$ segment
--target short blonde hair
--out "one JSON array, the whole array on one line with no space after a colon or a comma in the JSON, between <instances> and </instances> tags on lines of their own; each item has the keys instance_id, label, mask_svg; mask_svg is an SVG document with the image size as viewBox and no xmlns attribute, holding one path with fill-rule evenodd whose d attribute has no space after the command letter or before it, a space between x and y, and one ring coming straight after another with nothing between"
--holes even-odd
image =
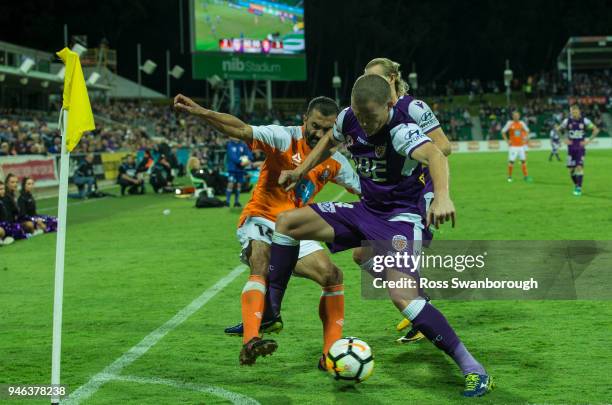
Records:
<instances>
[{"instance_id":1,"label":"short blonde hair","mask_svg":"<svg viewBox=\"0 0 612 405\"><path fill-rule=\"evenodd\" d=\"M400 69L400 64L391 60L387 58L374 58L367 64L365 69L380 65L383 69L384 76L390 79L392 74L396 76L395 86L395 90L399 98L400 97L407 94L409 87L407 82L402 79L402 75Z\"/></svg>"}]
</instances>

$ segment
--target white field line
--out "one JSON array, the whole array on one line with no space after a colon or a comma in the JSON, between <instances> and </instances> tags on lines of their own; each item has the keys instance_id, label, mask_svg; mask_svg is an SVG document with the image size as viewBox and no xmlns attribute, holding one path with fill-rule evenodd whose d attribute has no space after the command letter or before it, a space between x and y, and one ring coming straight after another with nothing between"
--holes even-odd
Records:
<instances>
[{"instance_id":1,"label":"white field line","mask_svg":"<svg viewBox=\"0 0 612 405\"><path fill-rule=\"evenodd\" d=\"M63 404L77 404L90 397L104 384L119 375L121 371L142 356L152 347L160 341L164 336L177 327L202 307L248 268L244 265L239 265L228 274L190 303L169 320L144 338L112 363L97 374L92 377L89 381L70 394L68 398L62 401Z\"/></svg>"},{"instance_id":2,"label":"white field line","mask_svg":"<svg viewBox=\"0 0 612 405\"><path fill-rule=\"evenodd\" d=\"M108 379L114 381L131 382L141 384L165 385L180 390L187 390L209 394L229 401L233 404L248 405L259 405L260 403L254 399L241 394L226 390L220 387L186 382L182 382L169 379L143 377L123 375L111 375Z\"/></svg>"},{"instance_id":3,"label":"white field line","mask_svg":"<svg viewBox=\"0 0 612 405\"><path fill-rule=\"evenodd\" d=\"M178 382L171 380L155 378L144 378L132 376L119 376L120 371L128 366L147 352L150 348L156 344L169 332L177 327L198 310L248 268L244 265L240 265L184 308L171 319L148 335L139 343L126 352L103 370L94 376L85 384L73 392L67 399L63 400L61 404L77 404L90 397L105 383L112 380L164 385L196 391L209 393L229 400L237 404L257 404L258 402L245 396L225 390L219 387ZM337 201L345 194L347 190L342 190L332 200ZM83 201L71 205L87 202Z\"/></svg>"}]
</instances>

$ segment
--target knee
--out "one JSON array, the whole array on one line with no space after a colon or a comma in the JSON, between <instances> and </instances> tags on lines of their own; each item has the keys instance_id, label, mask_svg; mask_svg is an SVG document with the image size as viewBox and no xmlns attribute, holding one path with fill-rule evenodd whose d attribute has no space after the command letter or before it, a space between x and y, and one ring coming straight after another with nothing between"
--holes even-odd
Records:
<instances>
[{"instance_id":1,"label":"knee","mask_svg":"<svg viewBox=\"0 0 612 405\"><path fill-rule=\"evenodd\" d=\"M250 268L250 274L265 277L267 277L268 272L269 258L269 253L261 249L256 248L251 250L248 260Z\"/></svg>"},{"instance_id":2,"label":"knee","mask_svg":"<svg viewBox=\"0 0 612 405\"><path fill-rule=\"evenodd\" d=\"M0 239L4 238L4 237L6 234L3 228L0 227Z\"/></svg>"},{"instance_id":3,"label":"knee","mask_svg":"<svg viewBox=\"0 0 612 405\"><path fill-rule=\"evenodd\" d=\"M366 259L363 250L360 248L355 248L354 250L353 248L352 256L353 260L357 265L361 266L364 262Z\"/></svg>"},{"instance_id":4,"label":"knee","mask_svg":"<svg viewBox=\"0 0 612 405\"><path fill-rule=\"evenodd\" d=\"M23 226L23 227L26 232L27 233L31 233L35 230L34 223L30 221L26 221L22 224Z\"/></svg>"},{"instance_id":5,"label":"knee","mask_svg":"<svg viewBox=\"0 0 612 405\"><path fill-rule=\"evenodd\" d=\"M331 262L329 262L324 265L322 265L317 273L318 273L320 277L319 284L323 287L327 287L342 284L343 282L343 274L341 270Z\"/></svg>"}]
</instances>

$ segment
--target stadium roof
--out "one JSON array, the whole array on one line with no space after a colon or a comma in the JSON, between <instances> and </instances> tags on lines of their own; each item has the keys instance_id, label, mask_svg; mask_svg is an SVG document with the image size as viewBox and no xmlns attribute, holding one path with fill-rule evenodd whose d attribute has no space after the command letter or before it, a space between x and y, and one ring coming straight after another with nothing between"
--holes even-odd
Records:
<instances>
[{"instance_id":1,"label":"stadium roof","mask_svg":"<svg viewBox=\"0 0 612 405\"><path fill-rule=\"evenodd\" d=\"M139 88L138 83L118 75L114 73L106 67L99 68L95 67L84 67L84 76L89 77L94 71L101 75L99 82L100 83L109 89L107 94L110 99L157 99L166 98L165 95L142 85L139 92Z\"/></svg>"},{"instance_id":2,"label":"stadium roof","mask_svg":"<svg viewBox=\"0 0 612 405\"><path fill-rule=\"evenodd\" d=\"M586 36L584 37L570 37L557 59L558 70L578 70L601 69L612 68L612 36Z\"/></svg>"}]
</instances>

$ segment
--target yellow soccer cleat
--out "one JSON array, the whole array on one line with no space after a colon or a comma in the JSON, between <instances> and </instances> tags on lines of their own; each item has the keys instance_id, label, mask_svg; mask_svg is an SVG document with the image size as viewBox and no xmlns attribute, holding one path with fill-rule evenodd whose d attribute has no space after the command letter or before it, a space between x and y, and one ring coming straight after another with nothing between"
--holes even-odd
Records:
<instances>
[{"instance_id":1,"label":"yellow soccer cleat","mask_svg":"<svg viewBox=\"0 0 612 405\"><path fill-rule=\"evenodd\" d=\"M396 327L397 331L401 331L400 332L406 329L411 326L411 322L409 319L405 318L403 320L398 323Z\"/></svg>"}]
</instances>

